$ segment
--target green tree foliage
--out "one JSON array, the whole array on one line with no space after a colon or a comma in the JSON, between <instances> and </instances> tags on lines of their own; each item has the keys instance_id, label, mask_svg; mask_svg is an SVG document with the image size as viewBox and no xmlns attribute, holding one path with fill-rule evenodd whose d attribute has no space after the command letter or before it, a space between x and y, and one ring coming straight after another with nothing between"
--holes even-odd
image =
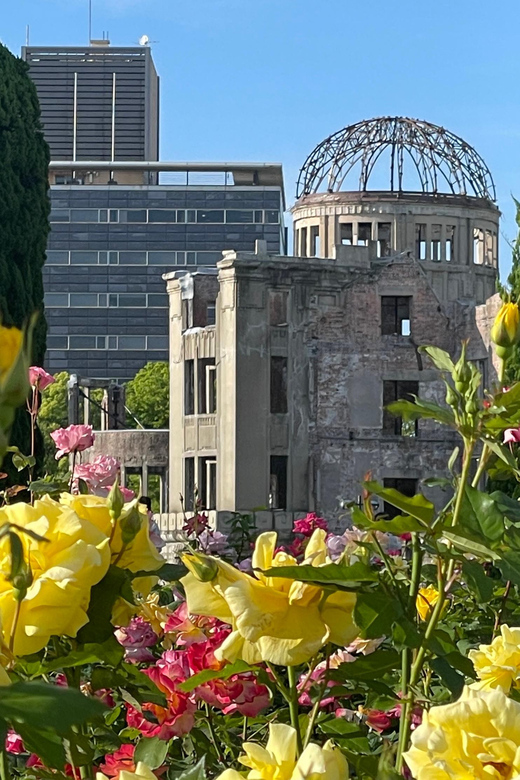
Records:
<instances>
[{"instance_id":1,"label":"green tree foliage","mask_svg":"<svg viewBox=\"0 0 520 780\"><path fill-rule=\"evenodd\" d=\"M512 267L508 279L509 293L511 300L520 305L520 202L515 199L516 211L516 222L519 229L517 236L512 246ZM509 381L516 381L520 380L520 347L518 344L514 349L514 355L508 360L507 367L507 376Z\"/></svg>"},{"instance_id":2,"label":"green tree foliage","mask_svg":"<svg viewBox=\"0 0 520 780\"><path fill-rule=\"evenodd\" d=\"M145 428L169 428L169 368L167 362L148 362L126 386L126 405L141 425ZM132 427L137 427L137 422L127 415L127 426Z\"/></svg>"},{"instance_id":3,"label":"green tree foliage","mask_svg":"<svg viewBox=\"0 0 520 780\"><path fill-rule=\"evenodd\" d=\"M44 138L40 121L40 111L35 87L28 74L28 66L20 59L12 55L5 46L0 46L0 316L4 324L22 327L34 312L40 313L34 330L32 364L43 365L46 344L46 324L43 312L43 287L42 274L49 228L48 217L50 210L47 171L49 159L49 150ZM28 414L22 408L17 415L11 436L11 443L28 453L30 424ZM10 472L8 463L3 466Z\"/></svg>"},{"instance_id":4,"label":"green tree foliage","mask_svg":"<svg viewBox=\"0 0 520 780\"><path fill-rule=\"evenodd\" d=\"M45 472L50 473L55 473L58 467L55 457L56 447L49 434L58 428L68 426L68 420L67 383L70 375L66 372L60 372L55 375L55 383L49 386L42 395L41 405L38 417L38 424L43 437L45 453Z\"/></svg>"}]
</instances>

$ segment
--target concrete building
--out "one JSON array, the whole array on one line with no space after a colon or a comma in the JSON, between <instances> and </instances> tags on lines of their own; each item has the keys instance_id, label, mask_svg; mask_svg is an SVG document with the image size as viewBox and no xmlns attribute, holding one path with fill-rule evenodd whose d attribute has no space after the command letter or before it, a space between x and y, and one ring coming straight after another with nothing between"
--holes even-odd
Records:
<instances>
[{"instance_id":1,"label":"concrete building","mask_svg":"<svg viewBox=\"0 0 520 780\"><path fill-rule=\"evenodd\" d=\"M214 266L225 248L253 251L256 239L266 240L271 252L285 253L286 239L283 218L285 206L281 165L261 163L182 163L158 162L158 130L159 112L158 79L149 47L111 48L107 40L84 48L26 47L23 51L40 98L45 136L51 148L52 161L50 165L51 228L44 277L48 338L47 369L53 372L64 370L85 377L125 381L150 360L168 360L168 302L161 276L165 269L181 267L187 271Z\"/></svg>"},{"instance_id":2,"label":"concrete building","mask_svg":"<svg viewBox=\"0 0 520 780\"><path fill-rule=\"evenodd\" d=\"M388 402L414 394L443 404L445 387L437 371L417 347L431 343L455 354L462 339L470 338L470 357L478 363L487 384L493 377L487 332L496 302L492 297L498 268L497 241L499 215L490 174L474 150L440 128L403 119L384 118L342 130L338 152L330 138L314 151L301 172L299 197L293 209L296 256L271 255L260 241L256 253L226 252L213 274L165 274L170 301L171 424L170 429L170 521L173 527L181 513L180 493L189 505L194 489L218 522L224 522L229 513L256 510L257 527L289 531L294 517L313 509L342 524L340 501L358 499L362 478L370 470L376 479L411 495L425 476L445 476L447 459L454 446L454 435L430 421L406 424L383 409ZM374 159L378 158L389 151L390 188L369 190ZM361 190L338 189L356 161L361 164ZM405 189L405 159L424 175L416 191ZM204 312L216 300L216 324L208 324ZM448 192L439 191L442 179ZM425 490L437 501L435 490ZM433 163L431 148L439 154Z\"/></svg>"}]
</instances>

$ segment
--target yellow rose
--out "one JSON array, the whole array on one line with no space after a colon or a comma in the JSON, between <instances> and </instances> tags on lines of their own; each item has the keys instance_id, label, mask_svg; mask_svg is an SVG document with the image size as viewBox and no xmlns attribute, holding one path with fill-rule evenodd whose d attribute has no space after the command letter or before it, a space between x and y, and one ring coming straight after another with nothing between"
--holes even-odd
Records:
<instances>
[{"instance_id":1,"label":"yellow rose","mask_svg":"<svg viewBox=\"0 0 520 780\"><path fill-rule=\"evenodd\" d=\"M329 741L322 747L311 742L305 749L299 759L296 758L297 749L295 728L284 724L270 724L268 741L265 748L253 742L246 742L242 745L246 755L239 757L239 762L250 769L246 776L250 780L348 780L348 764L342 753ZM228 769L218 776L217 780L243 780L243 775L232 769Z\"/></svg>"},{"instance_id":2,"label":"yellow rose","mask_svg":"<svg viewBox=\"0 0 520 780\"><path fill-rule=\"evenodd\" d=\"M508 350L520 341L520 312L516 303L503 303L496 317L490 333L491 340L500 348ZM496 351L501 357L505 356Z\"/></svg>"},{"instance_id":3,"label":"yellow rose","mask_svg":"<svg viewBox=\"0 0 520 780\"><path fill-rule=\"evenodd\" d=\"M13 366L17 359L23 347L23 332L17 328L0 326L0 382Z\"/></svg>"},{"instance_id":4,"label":"yellow rose","mask_svg":"<svg viewBox=\"0 0 520 780\"><path fill-rule=\"evenodd\" d=\"M122 568L126 568L133 572L142 571L156 571L164 564L165 560L151 541L149 535L149 525L146 511L143 506L141 526L135 537L122 552L123 546L119 522L116 522L116 528L110 543L112 562ZM111 537L113 528L109 512L106 498L90 495L73 495L64 492L60 497L60 503L72 507L79 517L92 523L100 529L106 536Z\"/></svg>"},{"instance_id":5,"label":"yellow rose","mask_svg":"<svg viewBox=\"0 0 520 780\"><path fill-rule=\"evenodd\" d=\"M420 588L416 600L416 608L421 620L426 621L430 618L432 612L435 605L439 599L439 592L432 584L426 587Z\"/></svg>"},{"instance_id":6,"label":"yellow rose","mask_svg":"<svg viewBox=\"0 0 520 780\"><path fill-rule=\"evenodd\" d=\"M29 378L29 357L24 346L24 333L15 327L5 327L0 325L0 426L6 434L13 422L15 408L25 402L30 389ZM2 442L2 456L8 443Z\"/></svg>"},{"instance_id":7,"label":"yellow rose","mask_svg":"<svg viewBox=\"0 0 520 780\"><path fill-rule=\"evenodd\" d=\"M508 698L500 689L481 691L465 688L459 700L455 703L433 707L423 715L422 724L411 734L412 747L403 755L415 780L512 780L520 775L520 704Z\"/></svg>"},{"instance_id":8,"label":"yellow rose","mask_svg":"<svg viewBox=\"0 0 520 780\"><path fill-rule=\"evenodd\" d=\"M45 646L53 635L75 636L78 630L86 623L91 587L101 580L108 568L110 561L108 538L96 527L78 516L73 510L45 497L33 506L23 503L8 505L0 509L0 525L12 523L32 531L49 541L43 542L37 541L22 533L18 534L23 546L25 560L29 562L33 578L21 603L18 616L13 584L7 579L11 570L11 551L8 535L0 539L0 614L5 644L11 647L16 656L37 652Z\"/></svg>"},{"instance_id":9,"label":"yellow rose","mask_svg":"<svg viewBox=\"0 0 520 780\"><path fill-rule=\"evenodd\" d=\"M480 645L478 650L471 650L468 655L473 664L480 681L473 684L472 688L488 689L499 688L508 693L512 685L518 687L520 680L520 628L510 628L505 625L501 625L501 635L496 637L489 645Z\"/></svg>"},{"instance_id":10,"label":"yellow rose","mask_svg":"<svg viewBox=\"0 0 520 780\"><path fill-rule=\"evenodd\" d=\"M117 776L111 780L157 780L156 776L148 766L142 762L138 762L134 773L127 770L120 770ZM102 772L96 772L96 780L109 780Z\"/></svg>"},{"instance_id":11,"label":"yellow rose","mask_svg":"<svg viewBox=\"0 0 520 780\"><path fill-rule=\"evenodd\" d=\"M191 571L182 580L186 592L188 611L195 615L213 616L232 625L232 632L216 652L217 659L233 661L240 658L249 663L269 662L281 665L296 665L306 662L328 641L345 647L360 633L352 618L356 597L354 593L338 592L327 595L320 587L285 578L267 577L260 572L252 577L220 559L207 558L215 567L214 578L209 581L202 581L193 573L201 569L198 565L203 556L186 555L182 558ZM262 533L257 539L253 556L253 568L263 570L278 566L297 565L297 560L284 553L274 555L277 533ZM324 530L316 529L308 544L304 563L319 566L330 562L327 556Z\"/></svg>"}]
</instances>

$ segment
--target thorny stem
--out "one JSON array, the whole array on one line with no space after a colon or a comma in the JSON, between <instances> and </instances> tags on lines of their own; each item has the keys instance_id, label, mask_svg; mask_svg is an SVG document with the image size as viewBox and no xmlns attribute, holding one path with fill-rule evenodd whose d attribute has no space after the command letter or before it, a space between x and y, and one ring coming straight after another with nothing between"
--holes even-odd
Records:
<instances>
[{"instance_id":1,"label":"thorny stem","mask_svg":"<svg viewBox=\"0 0 520 780\"><path fill-rule=\"evenodd\" d=\"M11 776L10 774L7 754L5 748L0 751L0 780L11 780Z\"/></svg>"},{"instance_id":2,"label":"thorny stem","mask_svg":"<svg viewBox=\"0 0 520 780\"><path fill-rule=\"evenodd\" d=\"M128 545L124 543L116 558L113 563L115 567L121 559Z\"/></svg>"},{"instance_id":3,"label":"thorny stem","mask_svg":"<svg viewBox=\"0 0 520 780\"><path fill-rule=\"evenodd\" d=\"M377 538L375 530L371 535L374 543L377 548L382 560L395 588L395 592L400 603L403 610L405 607L402 600L397 581L394 574L388 557L378 539Z\"/></svg>"},{"instance_id":4,"label":"thorny stem","mask_svg":"<svg viewBox=\"0 0 520 780\"><path fill-rule=\"evenodd\" d=\"M69 492L72 493L73 486L74 480L75 467L76 463L77 451L75 450L73 451L72 464L72 468L70 481L69 488Z\"/></svg>"},{"instance_id":5,"label":"thorny stem","mask_svg":"<svg viewBox=\"0 0 520 780\"><path fill-rule=\"evenodd\" d=\"M299 722L298 693L296 679L296 671L294 666L288 666L287 669L289 685L290 698L289 703L289 707L291 723L296 732L297 750L298 757L303 751L303 745Z\"/></svg>"},{"instance_id":6,"label":"thorny stem","mask_svg":"<svg viewBox=\"0 0 520 780\"><path fill-rule=\"evenodd\" d=\"M500 607L498 612L496 618L493 630L493 639L498 631L501 623L502 617L511 588L511 582L512 581L508 580L502 598Z\"/></svg>"},{"instance_id":7,"label":"thorny stem","mask_svg":"<svg viewBox=\"0 0 520 780\"><path fill-rule=\"evenodd\" d=\"M330 655L331 649L329 644L326 650L326 662L323 679L318 692L316 700L310 715L305 737L303 745L303 749L305 749L311 739L314 728L315 721L319 711L321 701L328 683L328 676L330 660ZM305 684L302 689L305 690Z\"/></svg>"},{"instance_id":8,"label":"thorny stem","mask_svg":"<svg viewBox=\"0 0 520 780\"><path fill-rule=\"evenodd\" d=\"M219 747L212 720L209 706L207 702L205 702L205 706L206 718L208 726L209 735L216 752L217 759L219 763L223 764L223 757Z\"/></svg>"},{"instance_id":9,"label":"thorny stem","mask_svg":"<svg viewBox=\"0 0 520 780\"><path fill-rule=\"evenodd\" d=\"M284 684L276 671L273 667L273 665L267 662L266 664L272 675L280 692L288 704L291 700L291 696L290 692Z\"/></svg>"},{"instance_id":10,"label":"thorny stem","mask_svg":"<svg viewBox=\"0 0 520 780\"><path fill-rule=\"evenodd\" d=\"M476 472L471 484L473 488L477 488L481 478L485 470L488 461L491 454L491 450L487 444L488 443L484 443L481 454L479 460L479 464Z\"/></svg>"},{"instance_id":11,"label":"thorny stem","mask_svg":"<svg viewBox=\"0 0 520 780\"><path fill-rule=\"evenodd\" d=\"M21 608L21 601L17 599L16 601L15 610L10 636L9 645L9 649L12 654L14 650L15 636L19 620Z\"/></svg>"}]
</instances>

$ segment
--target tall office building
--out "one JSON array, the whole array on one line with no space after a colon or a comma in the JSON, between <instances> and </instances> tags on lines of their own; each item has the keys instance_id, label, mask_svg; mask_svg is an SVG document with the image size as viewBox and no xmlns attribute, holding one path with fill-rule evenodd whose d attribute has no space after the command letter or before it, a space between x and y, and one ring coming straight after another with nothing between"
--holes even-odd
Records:
<instances>
[{"instance_id":1,"label":"tall office building","mask_svg":"<svg viewBox=\"0 0 520 780\"><path fill-rule=\"evenodd\" d=\"M51 230L44 274L46 314L49 325L47 367L52 372L66 370L88 378L129 379L150 360L168 360L168 297L161 274L180 268L195 272L215 266L224 250L253 251L257 239L266 241L269 253L282 254L287 250L282 218L285 206L281 165L260 163L182 163L158 162L158 80L149 47L110 48L107 41L91 47L26 47L21 54L28 63L41 102L44 131L51 149Z\"/></svg>"}]
</instances>

